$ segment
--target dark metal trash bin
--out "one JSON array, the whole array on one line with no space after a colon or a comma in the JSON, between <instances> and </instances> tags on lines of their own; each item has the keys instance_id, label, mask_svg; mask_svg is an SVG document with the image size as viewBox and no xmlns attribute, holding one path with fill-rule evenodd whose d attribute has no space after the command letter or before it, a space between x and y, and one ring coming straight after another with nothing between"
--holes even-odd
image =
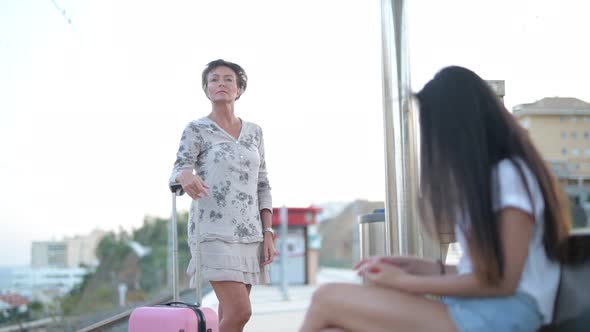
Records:
<instances>
[{"instance_id":1,"label":"dark metal trash bin","mask_svg":"<svg viewBox=\"0 0 590 332\"><path fill-rule=\"evenodd\" d=\"M386 251L385 236L385 218L384 209L375 209L373 213L361 215L359 218L359 239L360 259L376 255L385 255Z\"/></svg>"}]
</instances>

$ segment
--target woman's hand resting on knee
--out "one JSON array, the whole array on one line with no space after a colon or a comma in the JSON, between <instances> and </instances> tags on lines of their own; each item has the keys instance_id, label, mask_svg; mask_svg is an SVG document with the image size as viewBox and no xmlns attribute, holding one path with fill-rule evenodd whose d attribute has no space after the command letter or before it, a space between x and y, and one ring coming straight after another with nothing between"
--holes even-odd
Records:
<instances>
[{"instance_id":1,"label":"woman's hand resting on knee","mask_svg":"<svg viewBox=\"0 0 590 332\"><path fill-rule=\"evenodd\" d=\"M416 257L406 256L373 256L360 261L354 266L354 270L362 271L367 264L383 263L381 264L392 265L403 270L405 273L413 275L421 275L425 276L430 275L440 275L440 266L438 262L431 260Z\"/></svg>"},{"instance_id":2,"label":"woman's hand resting on knee","mask_svg":"<svg viewBox=\"0 0 590 332\"><path fill-rule=\"evenodd\" d=\"M411 275L402 268L388 262L384 262L381 257L376 257L364 260L354 267L358 271L358 275L362 276L366 283L383 287L404 290L404 279Z\"/></svg>"},{"instance_id":3,"label":"woman's hand resting on knee","mask_svg":"<svg viewBox=\"0 0 590 332\"><path fill-rule=\"evenodd\" d=\"M428 278L431 276L441 276L443 270L448 269L451 275L456 273L455 267L446 267L442 270L440 263L436 261L414 257L403 257L375 256L362 260L353 267L364 279L366 283L381 287L392 288L420 295L426 294L425 288L421 286L425 281L424 277Z\"/></svg>"}]
</instances>

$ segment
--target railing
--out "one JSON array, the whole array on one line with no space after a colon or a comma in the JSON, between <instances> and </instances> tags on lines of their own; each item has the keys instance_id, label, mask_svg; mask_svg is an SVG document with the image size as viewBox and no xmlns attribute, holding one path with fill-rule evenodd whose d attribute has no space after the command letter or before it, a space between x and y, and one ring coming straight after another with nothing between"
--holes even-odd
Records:
<instances>
[{"instance_id":1,"label":"railing","mask_svg":"<svg viewBox=\"0 0 590 332\"><path fill-rule=\"evenodd\" d=\"M33 329L37 329L45 327L54 323L61 318L58 317L49 317L33 321L25 322L4 327L0 328L0 332L10 332L25 331L29 331Z\"/></svg>"},{"instance_id":2,"label":"railing","mask_svg":"<svg viewBox=\"0 0 590 332\"><path fill-rule=\"evenodd\" d=\"M91 325L78 330L76 332L93 332L104 331L115 326L125 323L129 318L134 308L132 308L120 313L95 323ZM146 303L142 304L142 306L151 306L164 303L169 302L173 300L173 294L168 294L166 295ZM180 298L186 302L191 302L186 299L194 294L194 289L185 289L180 292ZM206 292L210 290L210 289L205 289Z\"/></svg>"},{"instance_id":3,"label":"railing","mask_svg":"<svg viewBox=\"0 0 590 332\"><path fill-rule=\"evenodd\" d=\"M130 308L112 316L76 330L78 332L90 332L107 331L112 328L126 323L134 308ZM43 330L60 323L63 319L62 317L50 317L42 319L15 324L8 326L1 327L0 332L9 332ZM172 301L173 297L172 294L166 294L147 302L141 304L141 306L151 306ZM181 301L190 302L190 297L194 296L194 289L185 289L180 292ZM205 289L206 292L210 291L210 287Z\"/></svg>"}]
</instances>

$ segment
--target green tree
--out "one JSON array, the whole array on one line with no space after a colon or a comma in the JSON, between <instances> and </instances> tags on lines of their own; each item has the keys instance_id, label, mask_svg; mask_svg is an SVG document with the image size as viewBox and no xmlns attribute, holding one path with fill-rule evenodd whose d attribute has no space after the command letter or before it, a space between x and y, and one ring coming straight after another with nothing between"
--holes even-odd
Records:
<instances>
[{"instance_id":1,"label":"green tree","mask_svg":"<svg viewBox=\"0 0 590 332\"><path fill-rule=\"evenodd\" d=\"M100 262L95 271L85 276L82 283L61 300L61 307L64 315L75 315L109 309L115 305L117 276L125 268L124 261L134 253L129 245L129 239L151 249L150 253L139 260L139 266L141 270L139 282L140 290L134 290L136 296L140 297L165 290L168 273L168 258L172 248L169 248L168 235L171 221L167 218L146 216L142 226L128 234L121 230L117 233L111 232L103 236L96 249L96 254ZM190 253L187 243L187 228L188 212L179 213L178 224L178 236L179 250L178 254L180 270L187 264L190 258Z\"/></svg>"},{"instance_id":2,"label":"green tree","mask_svg":"<svg viewBox=\"0 0 590 332\"><path fill-rule=\"evenodd\" d=\"M168 236L171 219L146 216L142 227L133 232L133 239L144 246L151 248L151 253L141 259L140 264L142 271L140 285L143 290L149 292L157 290L166 285L166 279L168 275L168 263L169 253L173 250L169 247ZM178 231L178 246L179 244L178 258L180 267L187 264L190 259L190 252L187 243L187 232L188 212L183 212L178 215L177 227Z\"/></svg>"}]
</instances>

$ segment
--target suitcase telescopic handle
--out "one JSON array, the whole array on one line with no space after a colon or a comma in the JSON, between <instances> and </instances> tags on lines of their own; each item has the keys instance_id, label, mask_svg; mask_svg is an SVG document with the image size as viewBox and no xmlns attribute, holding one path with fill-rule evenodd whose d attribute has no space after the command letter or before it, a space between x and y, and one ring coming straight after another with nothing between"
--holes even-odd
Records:
<instances>
[{"instance_id":1,"label":"suitcase telescopic handle","mask_svg":"<svg viewBox=\"0 0 590 332\"><path fill-rule=\"evenodd\" d=\"M178 249L177 226L177 218L176 197L183 194L182 186L178 183L171 183L169 187L172 193L172 200L171 223L170 228L172 243L172 289L173 301L179 301L178 277Z\"/></svg>"},{"instance_id":2,"label":"suitcase telescopic handle","mask_svg":"<svg viewBox=\"0 0 590 332\"><path fill-rule=\"evenodd\" d=\"M173 301L179 301L178 278L178 249L177 226L177 219L176 196L180 196L184 194L182 187L179 183L171 183L169 187L172 193L172 214L171 218L172 246L172 265L173 269L172 274ZM196 281L195 291L196 293L196 305L200 307L202 299L200 279L200 256L199 241L197 241L197 245L195 257L197 269L194 277ZM195 223L195 233L199 235L199 227L198 223Z\"/></svg>"},{"instance_id":3,"label":"suitcase telescopic handle","mask_svg":"<svg viewBox=\"0 0 590 332\"><path fill-rule=\"evenodd\" d=\"M184 194L184 192L181 185L178 183L171 183L169 187L171 191L171 192L176 193L177 196L180 196Z\"/></svg>"}]
</instances>

